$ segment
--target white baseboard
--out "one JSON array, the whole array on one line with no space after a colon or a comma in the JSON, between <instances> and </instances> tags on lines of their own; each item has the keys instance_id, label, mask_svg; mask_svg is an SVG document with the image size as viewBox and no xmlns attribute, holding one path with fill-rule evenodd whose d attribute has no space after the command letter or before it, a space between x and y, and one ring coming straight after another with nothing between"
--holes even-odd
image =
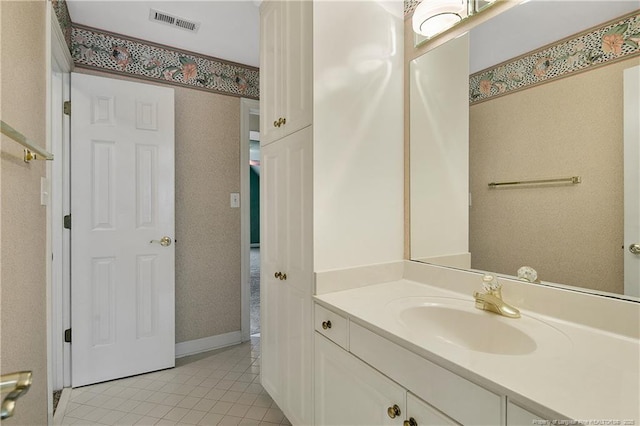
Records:
<instances>
[{"instance_id":1,"label":"white baseboard","mask_svg":"<svg viewBox=\"0 0 640 426\"><path fill-rule=\"evenodd\" d=\"M241 332L239 331L232 332L223 334L184 342L177 343L175 346L175 357L178 358L225 347L241 343L242 339Z\"/></svg>"}]
</instances>

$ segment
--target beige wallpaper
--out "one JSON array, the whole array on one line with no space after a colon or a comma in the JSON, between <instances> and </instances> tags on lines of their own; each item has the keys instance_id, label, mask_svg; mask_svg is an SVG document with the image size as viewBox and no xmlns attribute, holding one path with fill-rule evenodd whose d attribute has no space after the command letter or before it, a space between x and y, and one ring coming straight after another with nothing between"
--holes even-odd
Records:
<instances>
[{"instance_id":1,"label":"beige wallpaper","mask_svg":"<svg viewBox=\"0 0 640 426\"><path fill-rule=\"evenodd\" d=\"M240 98L210 93L193 89L175 87L176 207L176 343L188 341L241 330L240 258L240 209L230 209L230 192L240 192ZM148 82L92 70L76 68L77 72L146 83Z\"/></svg>"},{"instance_id":2,"label":"beige wallpaper","mask_svg":"<svg viewBox=\"0 0 640 426\"><path fill-rule=\"evenodd\" d=\"M640 58L633 58L472 106L470 110L470 184L472 199L470 214L470 247L473 268L515 275L519 266L528 265L538 270L539 279L617 293L623 293L623 123L622 74L624 69L640 64ZM581 175L582 184L546 187L488 189L488 182L560 177Z\"/></svg>"},{"instance_id":3,"label":"beige wallpaper","mask_svg":"<svg viewBox=\"0 0 640 426\"><path fill-rule=\"evenodd\" d=\"M27 164L22 161L22 147L10 139L2 136L1 163L1 212L0 357L0 371L4 374L22 370L32 370L34 375L33 384L29 392L18 401L15 417L6 422L17 425L42 425L47 423L46 268L45 258L46 242L46 208L40 205L40 178L45 175L45 163L38 161ZM14 2L0 1L1 36L0 65L1 119L44 146L46 142L45 124L46 64L45 38L47 2L43 1L30 1Z\"/></svg>"},{"instance_id":4,"label":"beige wallpaper","mask_svg":"<svg viewBox=\"0 0 640 426\"><path fill-rule=\"evenodd\" d=\"M240 192L240 124L240 98L213 94L191 89L176 89L176 209L176 341L181 342L241 330L240 278L240 209L230 209L230 192Z\"/></svg>"}]
</instances>

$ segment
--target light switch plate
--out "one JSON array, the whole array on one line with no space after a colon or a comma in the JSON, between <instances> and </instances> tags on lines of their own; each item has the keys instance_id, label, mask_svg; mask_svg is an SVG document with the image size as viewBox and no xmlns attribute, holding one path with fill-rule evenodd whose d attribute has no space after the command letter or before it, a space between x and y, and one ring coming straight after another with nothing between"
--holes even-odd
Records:
<instances>
[{"instance_id":1,"label":"light switch plate","mask_svg":"<svg viewBox=\"0 0 640 426\"><path fill-rule=\"evenodd\" d=\"M238 193L231 193L230 196L230 204L231 208L239 208L240 206L240 194Z\"/></svg>"}]
</instances>

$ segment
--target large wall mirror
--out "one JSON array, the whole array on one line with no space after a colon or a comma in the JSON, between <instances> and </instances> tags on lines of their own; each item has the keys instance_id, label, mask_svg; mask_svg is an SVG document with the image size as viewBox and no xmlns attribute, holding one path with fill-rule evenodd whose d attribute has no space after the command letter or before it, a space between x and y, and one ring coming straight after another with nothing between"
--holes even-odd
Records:
<instances>
[{"instance_id":1,"label":"large wall mirror","mask_svg":"<svg viewBox=\"0 0 640 426\"><path fill-rule=\"evenodd\" d=\"M471 29L467 34L448 41L410 62L410 152L411 260L514 276L525 265L537 270L537 279L524 273L522 279L640 301L640 255L632 253L631 244L640 242L640 149L640 117L637 82L640 78L640 12L637 1L549 1L533 0L517 5Z\"/></svg>"}]
</instances>

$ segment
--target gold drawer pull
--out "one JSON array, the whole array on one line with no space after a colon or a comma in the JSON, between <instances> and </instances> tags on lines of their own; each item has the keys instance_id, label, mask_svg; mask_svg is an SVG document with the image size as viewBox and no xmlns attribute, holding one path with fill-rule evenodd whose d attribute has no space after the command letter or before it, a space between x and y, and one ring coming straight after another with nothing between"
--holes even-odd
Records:
<instances>
[{"instance_id":1,"label":"gold drawer pull","mask_svg":"<svg viewBox=\"0 0 640 426\"><path fill-rule=\"evenodd\" d=\"M412 416L409 420L405 420L403 424L403 426L418 426L418 424L414 418Z\"/></svg>"},{"instance_id":2,"label":"gold drawer pull","mask_svg":"<svg viewBox=\"0 0 640 426\"><path fill-rule=\"evenodd\" d=\"M322 327L324 330L331 329L332 325L331 321L329 320L327 321L322 322Z\"/></svg>"},{"instance_id":3,"label":"gold drawer pull","mask_svg":"<svg viewBox=\"0 0 640 426\"><path fill-rule=\"evenodd\" d=\"M393 419L394 418L401 415L401 411L399 406L396 404L395 403L392 407L388 407L387 412L388 416Z\"/></svg>"}]
</instances>

